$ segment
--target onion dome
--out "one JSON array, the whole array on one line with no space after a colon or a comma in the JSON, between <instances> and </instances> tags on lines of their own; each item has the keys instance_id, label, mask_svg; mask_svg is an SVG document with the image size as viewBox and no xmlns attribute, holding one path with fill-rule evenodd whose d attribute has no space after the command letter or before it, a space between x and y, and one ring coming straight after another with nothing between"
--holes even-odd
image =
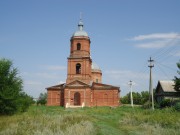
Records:
<instances>
[{"instance_id":1,"label":"onion dome","mask_svg":"<svg viewBox=\"0 0 180 135\"><path fill-rule=\"evenodd\" d=\"M73 37L78 36L84 36L88 37L87 31L86 33L83 29L83 23L81 19L80 20L78 24L78 29L73 35Z\"/></svg>"},{"instance_id":2,"label":"onion dome","mask_svg":"<svg viewBox=\"0 0 180 135\"><path fill-rule=\"evenodd\" d=\"M99 66L95 63L93 62L91 66L92 71L97 71L101 72L101 70Z\"/></svg>"}]
</instances>

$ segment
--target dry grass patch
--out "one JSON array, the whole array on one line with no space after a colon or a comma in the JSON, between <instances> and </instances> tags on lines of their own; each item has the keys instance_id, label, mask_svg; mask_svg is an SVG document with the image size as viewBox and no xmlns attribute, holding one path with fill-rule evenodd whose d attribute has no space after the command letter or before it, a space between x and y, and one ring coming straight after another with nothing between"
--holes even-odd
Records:
<instances>
[{"instance_id":1,"label":"dry grass patch","mask_svg":"<svg viewBox=\"0 0 180 135\"><path fill-rule=\"evenodd\" d=\"M88 119L86 116L80 115L71 114L61 115L51 115L45 114L34 116L26 114L22 114L24 115L17 115L9 117L1 117L0 128L1 126L0 135L32 135L30 134L37 135L73 135L71 134L78 135L80 134L85 135L90 135L95 133L95 131L92 122L88 121ZM5 124L4 126L2 125Z\"/></svg>"}]
</instances>

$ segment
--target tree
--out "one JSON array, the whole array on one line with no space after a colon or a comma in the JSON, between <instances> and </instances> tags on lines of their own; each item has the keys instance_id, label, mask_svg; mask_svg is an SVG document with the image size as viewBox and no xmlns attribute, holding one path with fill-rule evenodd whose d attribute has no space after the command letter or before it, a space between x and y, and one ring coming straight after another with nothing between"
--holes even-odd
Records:
<instances>
[{"instance_id":1,"label":"tree","mask_svg":"<svg viewBox=\"0 0 180 135\"><path fill-rule=\"evenodd\" d=\"M137 92L132 92L133 97L133 101L135 105L136 104L140 105L141 103L141 98L142 100L141 94L140 94Z\"/></svg>"},{"instance_id":2,"label":"tree","mask_svg":"<svg viewBox=\"0 0 180 135\"><path fill-rule=\"evenodd\" d=\"M37 105L42 104L40 105L45 105L47 102L47 93L40 93L37 103Z\"/></svg>"},{"instance_id":3,"label":"tree","mask_svg":"<svg viewBox=\"0 0 180 135\"><path fill-rule=\"evenodd\" d=\"M141 94L141 104L142 104L146 103L149 99L149 91L142 91Z\"/></svg>"},{"instance_id":4,"label":"tree","mask_svg":"<svg viewBox=\"0 0 180 135\"><path fill-rule=\"evenodd\" d=\"M121 103L126 104L130 104L130 95L129 97L130 94L129 93L120 99L121 101Z\"/></svg>"},{"instance_id":5,"label":"tree","mask_svg":"<svg viewBox=\"0 0 180 135\"><path fill-rule=\"evenodd\" d=\"M180 77L175 76L174 81L175 84L174 87L175 90L180 92ZM177 64L177 66L179 70L179 71L176 72L180 75L180 60Z\"/></svg>"},{"instance_id":6,"label":"tree","mask_svg":"<svg viewBox=\"0 0 180 135\"><path fill-rule=\"evenodd\" d=\"M33 98L25 93L26 92L21 92L19 95L18 102L19 106L18 111L23 112L25 112L31 104L35 103L34 102Z\"/></svg>"},{"instance_id":7,"label":"tree","mask_svg":"<svg viewBox=\"0 0 180 135\"><path fill-rule=\"evenodd\" d=\"M19 106L25 102L21 102L21 100L19 100L24 98L24 100L28 98L27 94L25 99L25 94L23 93L22 86L23 81L22 80L18 75L18 71L17 68L14 68L12 63L10 60L4 59L0 59L0 114L13 114L18 111L21 110L21 106ZM26 110L24 109L23 109L24 111ZM28 105L26 108L27 109Z\"/></svg>"},{"instance_id":8,"label":"tree","mask_svg":"<svg viewBox=\"0 0 180 135\"><path fill-rule=\"evenodd\" d=\"M133 100L134 104L138 104L141 105L148 101L149 99L149 92L147 91L143 91L140 93L136 92L132 92L133 98ZM121 103L126 104L130 104L130 91L128 94L121 98Z\"/></svg>"}]
</instances>

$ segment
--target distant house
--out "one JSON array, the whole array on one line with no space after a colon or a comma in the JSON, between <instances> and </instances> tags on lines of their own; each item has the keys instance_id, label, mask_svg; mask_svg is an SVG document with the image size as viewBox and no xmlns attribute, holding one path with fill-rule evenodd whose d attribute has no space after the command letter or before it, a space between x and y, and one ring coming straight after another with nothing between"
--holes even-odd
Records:
<instances>
[{"instance_id":1,"label":"distant house","mask_svg":"<svg viewBox=\"0 0 180 135\"><path fill-rule=\"evenodd\" d=\"M180 99L180 92L177 92L174 88L174 81L158 81L158 82L155 92L155 100L159 103L164 99L168 99L175 100Z\"/></svg>"}]
</instances>

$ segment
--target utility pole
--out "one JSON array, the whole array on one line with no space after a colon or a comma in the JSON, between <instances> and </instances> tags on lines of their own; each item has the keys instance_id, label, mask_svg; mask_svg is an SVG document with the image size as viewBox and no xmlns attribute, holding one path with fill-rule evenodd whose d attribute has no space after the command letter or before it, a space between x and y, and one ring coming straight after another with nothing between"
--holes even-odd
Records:
<instances>
[{"instance_id":1,"label":"utility pole","mask_svg":"<svg viewBox=\"0 0 180 135\"><path fill-rule=\"evenodd\" d=\"M149 61L148 59L149 65L148 67L150 68L150 73L149 86L149 101L151 102L152 100L152 110L154 110L154 101L153 90L152 77L152 67L154 67L154 63L153 65L154 60L151 59L151 56Z\"/></svg>"},{"instance_id":2,"label":"utility pole","mask_svg":"<svg viewBox=\"0 0 180 135\"><path fill-rule=\"evenodd\" d=\"M132 108L133 106L133 101L132 90L132 86L133 84L131 80L130 80L128 84L129 84L130 88L130 93L131 103Z\"/></svg>"}]
</instances>

